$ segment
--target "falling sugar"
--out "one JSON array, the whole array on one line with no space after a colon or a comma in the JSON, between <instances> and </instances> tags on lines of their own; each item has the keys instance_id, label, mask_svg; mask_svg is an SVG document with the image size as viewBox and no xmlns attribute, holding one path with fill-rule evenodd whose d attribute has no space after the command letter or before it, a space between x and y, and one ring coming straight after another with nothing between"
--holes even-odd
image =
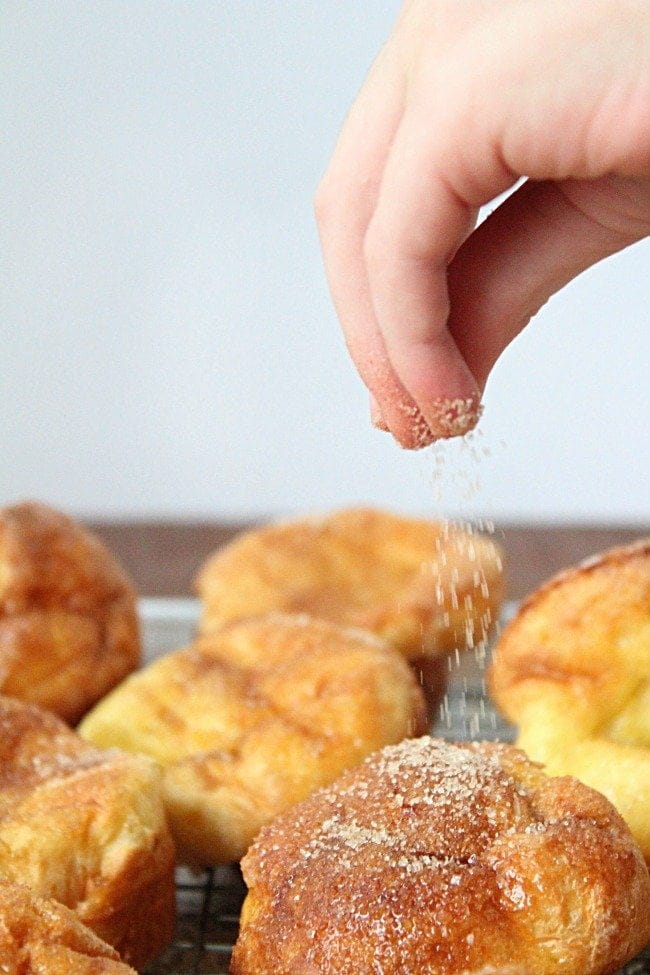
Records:
<instances>
[{"instance_id":1,"label":"falling sugar","mask_svg":"<svg viewBox=\"0 0 650 975\"><path fill-rule=\"evenodd\" d=\"M481 475L493 459L493 450L485 443L482 431L477 428L464 436L438 442L419 455L427 466L426 476L431 485L435 508L447 513L434 515L443 525L434 563L421 565L422 574L432 573L437 576L436 600L441 610L442 626L457 629L456 644L447 657L447 668L457 693L446 694L440 706L439 725L446 730L446 737L463 728L465 736L472 738L482 737L482 728L492 734L496 727L496 716L486 697L484 674L490 658L490 641L498 631L498 621L494 619L490 606L490 581L481 562L479 548L485 536L495 536L497 532L493 519L476 510L480 501L486 507ZM458 569L453 562L458 559L475 564L471 581L462 588ZM492 567L500 576L504 568L497 553ZM449 510L454 510L455 518L448 517ZM468 672L474 672L468 685Z\"/></svg>"}]
</instances>

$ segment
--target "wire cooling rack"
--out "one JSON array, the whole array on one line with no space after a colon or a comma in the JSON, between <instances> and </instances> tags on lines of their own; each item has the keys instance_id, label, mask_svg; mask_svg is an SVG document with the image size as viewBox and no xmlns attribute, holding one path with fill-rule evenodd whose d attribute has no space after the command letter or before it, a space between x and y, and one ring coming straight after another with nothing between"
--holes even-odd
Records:
<instances>
[{"instance_id":1,"label":"wire cooling rack","mask_svg":"<svg viewBox=\"0 0 650 975\"><path fill-rule=\"evenodd\" d=\"M177 904L178 916L176 933L173 943L156 962L147 969L147 975L221 975L228 972L231 950L237 935L240 910L245 893L244 883L237 868L221 867L196 876L181 868L177 872Z\"/></svg>"},{"instance_id":2,"label":"wire cooling rack","mask_svg":"<svg viewBox=\"0 0 650 975\"><path fill-rule=\"evenodd\" d=\"M177 870L177 926L173 943L142 975L227 975L232 947L237 937L240 911L245 894L245 887L239 869L233 866L216 868L196 875L183 867ZM433 734L458 741L475 739L511 741L515 730L505 723L496 712L487 695L484 677L490 654L489 648L483 653L470 651L427 663L422 667L422 682L428 697ZM146 661L186 645L192 639L198 617L198 603L194 600L142 600L141 611ZM650 944L644 953L626 966L619 975L650 975ZM506 616L514 609L506 607Z\"/></svg>"}]
</instances>

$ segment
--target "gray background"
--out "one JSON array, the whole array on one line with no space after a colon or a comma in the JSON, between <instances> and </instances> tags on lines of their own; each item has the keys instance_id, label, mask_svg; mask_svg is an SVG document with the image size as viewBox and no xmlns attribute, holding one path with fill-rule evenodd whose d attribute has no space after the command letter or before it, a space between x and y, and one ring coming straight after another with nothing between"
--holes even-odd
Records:
<instances>
[{"instance_id":1,"label":"gray background","mask_svg":"<svg viewBox=\"0 0 650 975\"><path fill-rule=\"evenodd\" d=\"M415 511L538 521L650 521L647 433L650 411L649 244L644 242L590 270L547 305L499 362L488 387L480 433L471 440L411 455L368 425L365 392L348 360L326 289L312 213L312 195L348 106L395 17L397 3L344 2L118 2L62 2L2 3L3 142L1 168L3 204L0 418L0 503L28 496L41 498L80 514L232 517L290 512L364 501Z\"/></svg>"}]
</instances>

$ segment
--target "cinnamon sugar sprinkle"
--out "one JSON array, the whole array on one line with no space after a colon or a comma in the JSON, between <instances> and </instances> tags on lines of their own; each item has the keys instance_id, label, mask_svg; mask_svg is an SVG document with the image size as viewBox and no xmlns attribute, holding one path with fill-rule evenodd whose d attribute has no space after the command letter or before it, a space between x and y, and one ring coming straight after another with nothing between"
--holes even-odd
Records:
<instances>
[{"instance_id":1,"label":"cinnamon sugar sprinkle","mask_svg":"<svg viewBox=\"0 0 650 975\"><path fill-rule=\"evenodd\" d=\"M404 402L400 403L400 410L410 421L410 435L409 448L417 450L429 446L438 440L464 436L476 426L483 412L483 406L476 397L450 399L442 398L435 400L428 406L426 418L415 404ZM372 417L373 425L379 429L387 429L385 422L379 414Z\"/></svg>"},{"instance_id":2,"label":"cinnamon sugar sprinkle","mask_svg":"<svg viewBox=\"0 0 650 975\"><path fill-rule=\"evenodd\" d=\"M412 449L419 450L432 444L436 439L436 435L432 430L427 421L417 406L403 403L400 403L400 409L411 421L410 428L411 442L407 445Z\"/></svg>"},{"instance_id":3,"label":"cinnamon sugar sprinkle","mask_svg":"<svg viewBox=\"0 0 650 975\"><path fill-rule=\"evenodd\" d=\"M434 401L429 408L429 425L437 437L444 438L463 436L475 427L481 417L483 410L482 404L474 397L447 399L442 398Z\"/></svg>"},{"instance_id":4,"label":"cinnamon sugar sprinkle","mask_svg":"<svg viewBox=\"0 0 650 975\"><path fill-rule=\"evenodd\" d=\"M232 972L265 971L383 975L420 975L425 972L514 974L518 971L498 964L506 957L531 963L535 971L586 971L582 946L574 947L577 930L593 938L592 958L611 952L612 931L629 927L622 905L627 902L630 874L622 870L620 891L614 894L610 878L591 870L589 856L597 835L609 835L610 849L630 852L615 823L590 816L591 800L582 810L575 791L546 793L546 776L517 749L495 743L455 743L423 737L384 748L263 830L242 862L244 876L260 914L242 928ZM571 912L556 916L554 887L564 860L569 887ZM258 957L261 946L265 967L245 967L248 960ZM633 896L642 904L640 885Z\"/></svg>"},{"instance_id":5,"label":"cinnamon sugar sprinkle","mask_svg":"<svg viewBox=\"0 0 650 975\"><path fill-rule=\"evenodd\" d=\"M340 866L350 868L359 855L371 854L374 858L409 875L420 873L426 869L443 869L461 866L468 860L450 850L446 853L422 849L417 820L408 814L408 810L424 807L437 810L438 816L457 817L462 809L469 810L478 795L488 789L497 806L503 793L514 786L512 781L502 769L497 746L488 754L471 746L457 746L425 736L385 748L366 760L351 783L347 786L322 790L321 797L332 807L332 813L322 821L315 835L300 849L299 858L302 862L334 855ZM387 819L376 805L378 779L382 782L394 811ZM492 827L481 838L476 852L493 842L496 820L488 815L488 825ZM362 815L351 818L346 809L350 799L356 810L363 809ZM460 875L451 878L452 885L460 883ZM364 777L364 765L368 771L368 777Z\"/></svg>"}]
</instances>

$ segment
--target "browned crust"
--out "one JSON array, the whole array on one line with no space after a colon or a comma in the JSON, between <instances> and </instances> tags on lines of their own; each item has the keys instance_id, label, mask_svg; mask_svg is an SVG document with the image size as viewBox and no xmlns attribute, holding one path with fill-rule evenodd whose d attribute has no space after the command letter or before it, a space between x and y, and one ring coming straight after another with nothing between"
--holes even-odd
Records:
<instances>
[{"instance_id":1,"label":"browned crust","mask_svg":"<svg viewBox=\"0 0 650 975\"><path fill-rule=\"evenodd\" d=\"M31 502L0 509L0 692L49 709L70 723L75 723L87 709L140 663L140 644L135 592L125 572L97 538L69 518L43 504Z\"/></svg>"},{"instance_id":2,"label":"browned crust","mask_svg":"<svg viewBox=\"0 0 650 975\"><path fill-rule=\"evenodd\" d=\"M617 639L630 620L650 620L650 539L642 539L630 545L614 548L558 573L528 596L501 635L488 678L492 696L509 719L518 723L530 695L543 693L544 683L563 687L578 700L591 700L596 707L600 699L607 695L624 670L635 667L634 659L613 653ZM650 674L640 673L639 679L649 679ZM522 697L522 685L527 685Z\"/></svg>"},{"instance_id":3,"label":"browned crust","mask_svg":"<svg viewBox=\"0 0 650 975\"><path fill-rule=\"evenodd\" d=\"M26 887L0 880L0 963L6 975L30 975L34 973L53 975L136 975L135 971L121 961L117 952L97 937L81 923L74 913L54 901L36 896Z\"/></svg>"},{"instance_id":4,"label":"browned crust","mask_svg":"<svg viewBox=\"0 0 650 975\"><path fill-rule=\"evenodd\" d=\"M118 876L105 886L100 878L95 888L90 894L87 905L77 908L78 917L101 938L116 948L122 958L138 969L156 958L171 942L174 934L176 913L175 893L175 851L170 835L166 830L158 836L149 848L134 851L125 862Z\"/></svg>"},{"instance_id":5,"label":"browned crust","mask_svg":"<svg viewBox=\"0 0 650 975\"><path fill-rule=\"evenodd\" d=\"M122 958L138 967L153 959L171 940L175 920L174 849L163 813L160 777L149 760L120 753L102 751L89 745L53 715L13 699L0 697L0 875L19 883L27 883L37 895L54 898L75 912L85 925L118 950Z\"/></svg>"},{"instance_id":6,"label":"browned crust","mask_svg":"<svg viewBox=\"0 0 650 975\"><path fill-rule=\"evenodd\" d=\"M623 814L650 864L650 538L629 545L617 547L560 573L531 594L501 635L488 678L490 690L501 711L518 727L517 743L533 758L544 763L552 774L571 774L604 793Z\"/></svg>"},{"instance_id":7,"label":"browned crust","mask_svg":"<svg viewBox=\"0 0 650 975\"><path fill-rule=\"evenodd\" d=\"M379 747L426 728L426 709L422 690L406 661L392 648L370 633L303 616L271 615L230 624L140 671L103 701L84 719L79 732L94 743L148 753L164 767L164 787L168 814L180 856L192 863L208 864L239 859L263 824Z\"/></svg>"},{"instance_id":8,"label":"browned crust","mask_svg":"<svg viewBox=\"0 0 650 975\"><path fill-rule=\"evenodd\" d=\"M494 540L470 529L443 522L406 517L377 509L360 507L340 510L328 515L277 522L244 533L208 560L197 577L196 586L203 603L202 630L207 631L235 619L266 612L303 612L335 622L365 628L388 640L409 659L483 643L497 618L504 592L503 553Z\"/></svg>"},{"instance_id":9,"label":"browned crust","mask_svg":"<svg viewBox=\"0 0 650 975\"><path fill-rule=\"evenodd\" d=\"M621 817L602 796L571 778L550 778L513 747L487 743L455 744L423 738L386 749L265 827L241 864L249 890L231 968L233 975L330 975L352 975L381 968L384 975L476 975L487 972L519 971L545 975L604 975L617 969L644 946L650 935L650 878L642 857Z\"/></svg>"}]
</instances>

